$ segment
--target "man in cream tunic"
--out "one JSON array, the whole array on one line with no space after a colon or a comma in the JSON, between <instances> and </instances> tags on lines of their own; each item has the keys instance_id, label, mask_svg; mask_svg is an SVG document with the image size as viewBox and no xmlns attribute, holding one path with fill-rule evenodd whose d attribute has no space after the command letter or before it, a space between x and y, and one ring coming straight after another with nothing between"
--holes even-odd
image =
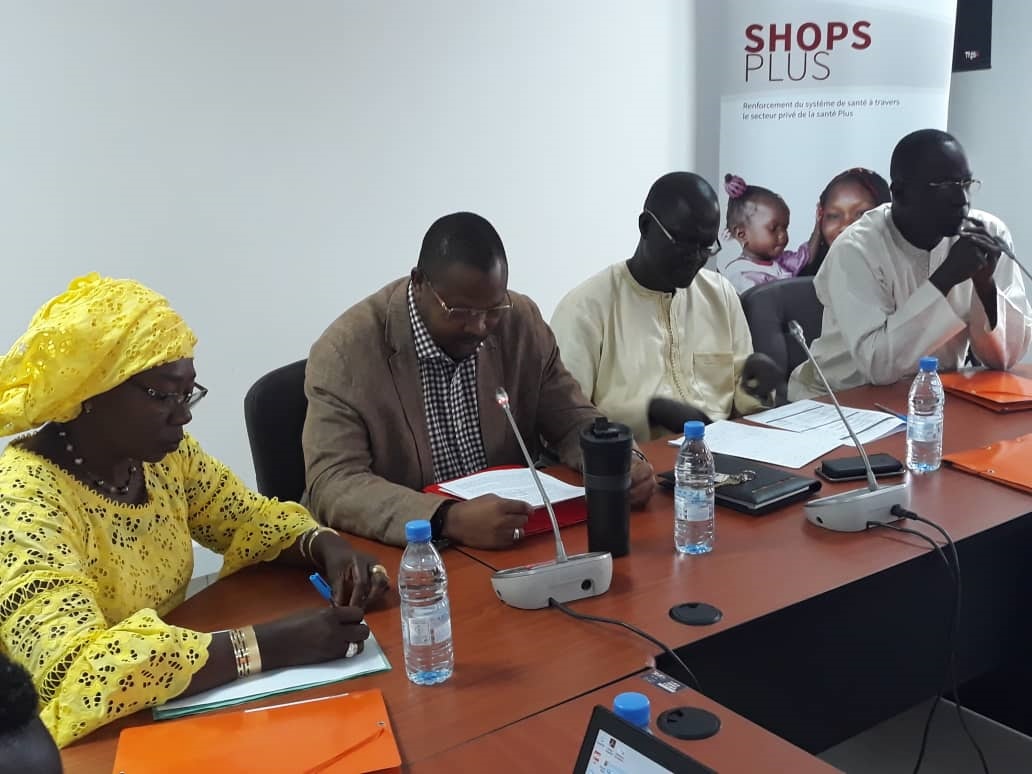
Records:
<instances>
[{"instance_id":1,"label":"man in cream tunic","mask_svg":"<svg viewBox=\"0 0 1032 774\"><path fill-rule=\"evenodd\" d=\"M920 357L934 354L943 370L955 370L963 365L969 348L989 369L1008 370L1025 355L1032 337L1032 320L1022 278L1012 260L1002 260L994 239L1001 239L1011 248L1011 236L1002 221L985 212L970 209L970 191L975 185L964 151L952 135L936 130L920 130L904 137L893 152L891 167L893 201L867 213L837 238L815 280L815 290L824 307L822 334L811 347L833 389L840 390L867 384L889 384L916 374ZM825 393L812 364L805 362L792 372L788 397L793 400Z\"/></svg>"},{"instance_id":2,"label":"man in cream tunic","mask_svg":"<svg viewBox=\"0 0 1032 774\"><path fill-rule=\"evenodd\" d=\"M753 352L751 335L736 291L724 277L701 267L719 248L720 209L715 193L706 181L693 173L677 172L662 176L650 189L639 222L640 239L633 258L604 269L573 290L559 303L551 322L565 365L594 403L609 419L627 424L639 442L680 430L686 419L709 421L755 412L767 405L778 382L784 378L773 360Z\"/></svg>"}]
</instances>

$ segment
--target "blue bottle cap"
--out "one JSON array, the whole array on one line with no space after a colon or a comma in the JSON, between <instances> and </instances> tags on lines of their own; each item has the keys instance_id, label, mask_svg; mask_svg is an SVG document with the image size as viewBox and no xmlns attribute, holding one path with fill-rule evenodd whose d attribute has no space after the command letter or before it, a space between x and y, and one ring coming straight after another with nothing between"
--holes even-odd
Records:
<instances>
[{"instance_id":1,"label":"blue bottle cap","mask_svg":"<svg viewBox=\"0 0 1032 774\"><path fill-rule=\"evenodd\" d=\"M648 697L641 693L635 692L625 692L617 695L614 700L613 705L614 714L641 728L647 728L650 721L650 703Z\"/></svg>"},{"instance_id":2,"label":"blue bottle cap","mask_svg":"<svg viewBox=\"0 0 1032 774\"><path fill-rule=\"evenodd\" d=\"M406 540L411 543L422 543L429 542L432 534L429 520L413 520L406 523L405 532L406 530Z\"/></svg>"},{"instance_id":3,"label":"blue bottle cap","mask_svg":"<svg viewBox=\"0 0 1032 774\"><path fill-rule=\"evenodd\" d=\"M921 371L929 372L930 371L937 371L938 365L938 358L934 356L925 356L920 358L919 363L919 367Z\"/></svg>"},{"instance_id":4,"label":"blue bottle cap","mask_svg":"<svg viewBox=\"0 0 1032 774\"><path fill-rule=\"evenodd\" d=\"M704 423L700 421L686 421L684 424L684 436L686 440L699 439L704 437L705 427Z\"/></svg>"}]
</instances>

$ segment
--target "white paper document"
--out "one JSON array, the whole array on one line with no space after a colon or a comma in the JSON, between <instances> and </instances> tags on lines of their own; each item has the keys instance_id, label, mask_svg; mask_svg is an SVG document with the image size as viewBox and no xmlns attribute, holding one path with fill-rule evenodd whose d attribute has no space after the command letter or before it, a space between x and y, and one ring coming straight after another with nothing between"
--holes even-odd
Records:
<instances>
[{"instance_id":1,"label":"white paper document","mask_svg":"<svg viewBox=\"0 0 1032 774\"><path fill-rule=\"evenodd\" d=\"M276 670L237 680L209 690L180 699L174 699L152 709L155 720L171 719L236 705L265 697L332 683L368 674L389 670L391 665L371 632L361 653L352 657L318 664Z\"/></svg>"},{"instance_id":2,"label":"white paper document","mask_svg":"<svg viewBox=\"0 0 1032 774\"><path fill-rule=\"evenodd\" d=\"M841 444L840 440L827 432L791 432L724 420L708 424L705 429L705 441L710 451L790 468L800 468L827 453ZM684 438L669 441L671 445L680 446Z\"/></svg>"},{"instance_id":3,"label":"white paper document","mask_svg":"<svg viewBox=\"0 0 1032 774\"><path fill-rule=\"evenodd\" d=\"M748 421L798 433L822 433L838 439L841 445L853 446L847 430L833 405L806 399L748 416ZM905 429L906 423L894 415L882 411L858 409L843 406L842 410L862 444Z\"/></svg>"},{"instance_id":4,"label":"white paper document","mask_svg":"<svg viewBox=\"0 0 1032 774\"><path fill-rule=\"evenodd\" d=\"M544 507L543 500L528 468L518 469L487 470L459 479L441 484L440 488L445 492L467 500L486 494L494 494L500 497L527 502L534 508ZM554 503L581 497L585 494L584 488L568 484L547 474L539 472L542 484L550 500Z\"/></svg>"}]
</instances>

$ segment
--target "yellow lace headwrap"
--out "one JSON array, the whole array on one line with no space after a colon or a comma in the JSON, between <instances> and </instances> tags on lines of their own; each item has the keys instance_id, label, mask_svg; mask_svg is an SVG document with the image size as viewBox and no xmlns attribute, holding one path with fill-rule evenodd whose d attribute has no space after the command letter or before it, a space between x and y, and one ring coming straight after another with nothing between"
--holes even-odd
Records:
<instances>
[{"instance_id":1,"label":"yellow lace headwrap","mask_svg":"<svg viewBox=\"0 0 1032 774\"><path fill-rule=\"evenodd\" d=\"M38 309L27 330L0 361L0 436L23 432L50 421L67 422L79 415L83 401L114 388L133 375L153 367L192 356L196 337L163 296L132 280L105 278L93 273L73 280L66 291Z\"/></svg>"}]
</instances>

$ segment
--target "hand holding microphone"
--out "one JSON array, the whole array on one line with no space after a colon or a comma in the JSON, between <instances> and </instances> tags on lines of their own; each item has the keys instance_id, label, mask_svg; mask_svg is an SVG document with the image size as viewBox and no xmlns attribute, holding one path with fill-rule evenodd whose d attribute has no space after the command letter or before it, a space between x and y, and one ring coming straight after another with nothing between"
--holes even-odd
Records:
<instances>
[{"instance_id":1,"label":"hand holding microphone","mask_svg":"<svg viewBox=\"0 0 1032 774\"><path fill-rule=\"evenodd\" d=\"M969 279L979 286L985 286L991 282L1001 251L1000 240L989 233L983 222L974 218L965 218L958 234L959 238L952 246L945 261L932 274L928 280L945 296L955 286Z\"/></svg>"}]
</instances>

